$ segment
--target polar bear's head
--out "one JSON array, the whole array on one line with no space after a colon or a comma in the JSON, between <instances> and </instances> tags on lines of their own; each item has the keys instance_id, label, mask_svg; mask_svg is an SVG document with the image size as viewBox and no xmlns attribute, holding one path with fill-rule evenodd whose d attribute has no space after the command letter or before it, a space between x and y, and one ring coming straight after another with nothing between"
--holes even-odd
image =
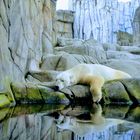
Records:
<instances>
[{"instance_id":1,"label":"polar bear's head","mask_svg":"<svg viewBox=\"0 0 140 140\"><path fill-rule=\"evenodd\" d=\"M55 88L56 90L60 90L65 87L72 85L72 78L71 74L66 72L61 72L63 73L58 74L56 78L55 84Z\"/></svg>"}]
</instances>

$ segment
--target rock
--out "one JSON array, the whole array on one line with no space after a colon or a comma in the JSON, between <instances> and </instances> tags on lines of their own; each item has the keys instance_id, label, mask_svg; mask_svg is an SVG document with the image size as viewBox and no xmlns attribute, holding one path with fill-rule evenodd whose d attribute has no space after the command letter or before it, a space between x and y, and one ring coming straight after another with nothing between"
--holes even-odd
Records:
<instances>
[{"instance_id":1,"label":"rock","mask_svg":"<svg viewBox=\"0 0 140 140\"><path fill-rule=\"evenodd\" d=\"M0 108L7 107L9 107L11 103L9 99L8 100L8 96L5 95L7 94L0 94Z\"/></svg>"},{"instance_id":2,"label":"rock","mask_svg":"<svg viewBox=\"0 0 140 140\"><path fill-rule=\"evenodd\" d=\"M140 59L140 55L131 54L131 53L124 51L110 51L110 50L106 52L107 56L107 59L115 59L128 60L134 60L139 61Z\"/></svg>"},{"instance_id":3,"label":"rock","mask_svg":"<svg viewBox=\"0 0 140 140\"><path fill-rule=\"evenodd\" d=\"M55 36L56 32L54 32L54 27L53 27L55 23L53 23L53 21L55 22L55 12L54 14L55 8L55 2L51 1L53 0L47 0L49 1L44 1L42 8L42 13L41 18L43 18L43 30L41 39L42 41L42 47L40 45L40 49L42 48L42 50L41 50L43 54L53 53L53 43L55 42L55 38L52 38Z\"/></svg>"},{"instance_id":4,"label":"rock","mask_svg":"<svg viewBox=\"0 0 140 140\"><path fill-rule=\"evenodd\" d=\"M138 54L136 55L140 54L140 47L136 46L122 46L118 49L121 51L125 51L133 54Z\"/></svg>"},{"instance_id":5,"label":"rock","mask_svg":"<svg viewBox=\"0 0 140 140\"><path fill-rule=\"evenodd\" d=\"M103 88L103 92L104 92L106 97L106 94L108 98L106 99L110 99L110 100L112 104L113 100L116 102L118 101L116 100L118 100L120 104L122 100L122 103L129 103L129 104L133 102L133 104L139 104L140 102L140 94L139 96L140 88L140 79L120 79L122 80L111 81L106 83Z\"/></svg>"},{"instance_id":6,"label":"rock","mask_svg":"<svg viewBox=\"0 0 140 140\"><path fill-rule=\"evenodd\" d=\"M126 32L120 31L120 29L117 33L117 43L121 46L131 46L133 43L133 35ZM132 27L131 26L131 28L132 28Z\"/></svg>"},{"instance_id":7,"label":"rock","mask_svg":"<svg viewBox=\"0 0 140 140\"><path fill-rule=\"evenodd\" d=\"M89 102L87 103L91 103L92 102L92 98L90 93L89 88L88 86L80 85L76 85L68 87L67 87L61 90L60 92L64 93L71 102L76 103L86 103L85 100Z\"/></svg>"},{"instance_id":8,"label":"rock","mask_svg":"<svg viewBox=\"0 0 140 140\"><path fill-rule=\"evenodd\" d=\"M84 41L83 46L99 46L99 45L98 41L92 38L89 39L85 40Z\"/></svg>"},{"instance_id":9,"label":"rock","mask_svg":"<svg viewBox=\"0 0 140 140\"><path fill-rule=\"evenodd\" d=\"M62 47L69 46L81 46L82 45L84 41L83 40L74 38L75 39L70 38L58 37L57 41L58 45Z\"/></svg>"},{"instance_id":10,"label":"rock","mask_svg":"<svg viewBox=\"0 0 140 140\"><path fill-rule=\"evenodd\" d=\"M41 95L39 91L35 85L31 85L31 83L29 88L27 85L28 84L18 83L12 83L11 86L12 92L14 95L15 99L17 103L29 103L27 102L32 103L38 102L37 101L41 103L42 101L42 103L44 102Z\"/></svg>"},{"instance_id":11,"label":"rock","mask_svg":"<svg viewBox=\"0 0 140 140\"><path fill-rule=\"evenodd\" d=\"M62 104L60 103L67 104L69 103L69 101L63 93L57 92L53 92L52 89L51 89L47 87L31 83L12 83L11 86L12 91L14 95L16 102L21 104L22 103L29 103L27 104L39 103L46 104L44 103L58 104Z\"/></svg>"},{"instance_id":12,"label":"rock","mask_svg":"<svg viewBox=\"0 0 140 140\"><path fill-rule=\"evenodd\" d=\"M67 23L73 23L74 19L74 13L72 11L64 10L57 10L56 15L56 19L57 21L61 21Z\"/></svg>"},{"instance_id":13,"label":"rock","mask_svg":"<svg viewBox=\"0 0 140 140\"><path fill-rule=\"evenodd\" d=\"M58 10L56 13L56 24L57 38L59 37L72 38L73 36L73 20L74 18L73 13L72 11L62 10Z\"/></svg>"},{"instance_id":14,"label":"rock","mask_svg":"<svg viewBox=\"0 0 140 140\"><path fill-rule=\"evenodd\" d=\"M75 38L86 39L93 38L103 43L109 42L110 43L116 43L117 41L117 34L116 34L119 30L123 32L128 32L126 33L132 34L132 23L135 11L139 5L139 0L131 0L131 5L130 7L130 2L125 3L117 1L108 1L110 0L104 1L100 1L86 0L82 0L80 1L75 1L73 5L74 9L75 9L74 24L74 36ZM135 33L136 31L138 35L139 33L139 20L136 24L136 26ZM125 40L126 45L129 40L129 39ZM130 40L132 40L132 36L131 38Z\"/></svg>"},{"instance_id":15,"label":"rock","mask_svg":"<svg viewBox=\"0 0 140 140\"><path fill-rule=\"evenodd\" d=\"M140 79L130 79L126 80L122 80L122 82L127 91L127 92L129 95L129 96L134 103L139 104L140 104L140 93L139 95L140 91Z\"/></svg>"},{"instance_id":16,"label":"rock","mask_svg":"<svg viewBox=\"0 0 140 140\"><path fill-rule=\"evenodd\" d=\"M53 49L52 46L53 38L52 15L52 11L56 11L52 8L54 8L55 3L50 0L40 1L35 1L31 0L30 2L28 1L21 0L20 3L18 0L14 0L12 3L9 1L3 0L5 1L0 1L0 16L1 14L0 23L0 57L1 55L0 62L1 67L0 72L0 90L1 90L5 89L4 82L6 77L7 77L13 81L24 82L24 76L25 74L30 68L33 69L35 68L37 70L43 54L45 54L52 53ZM34 62L36 63L31 63Z\"/></svg>"},{"instance_id":17,"label":"rock","mask_svg":"<svg viewBox=\"0 0 140 140\"><path fill-rule=\"evenodd\" d=\"M97 46L85 46L75 47L71 46L67 47L63 47L59 48L60 47L55 48L55 53L58 52L64 51L65 52L72 54L77 54L87 56L85 55L92 57L96 60L96 63L99 63L106 60L106 53L101 46L101 45Z\"/></svg>"},{"instance_id":18,"label":"rock","mask_svg":"<svg viewBox=\"0 0 140 140\"><path fill-rule=\"evenodd\" d=\"M44 57L40 66L41 70L45 70L43 71L48 70L57 70L58 65L61 57L61 55L57 55L51 54L49 55L48 55Z\"/></svg>"},{"instance_id":19,"label":"rock","mask_svg":"<svg viewBox=\"0 0 140 140\"><path fill-rule=\"evenodd\" d=\"M53 70L49 71L48 70L46 71L30 71L27 76L27 77L29 80L28 76L31 76L40 82L49 82L55 80L56 76L59 72L55 71L51 71Z\"/></svg>"},{"instance_id":20,"label":"rock","mask_svg":"<svg viewBox=\"0 0 140 140\"><path fill-rule=\"evenodd\" d=\"M103 97L104 102L108 104L109 103L113 104L111 103L126 104L131 104L132 102L129 97L127 92L124 87L122 83L120 82L111 81L111 82L106 83L103 87L103 95L104 99Z\"/></svg>"},{"instance_id":21,"label":"rock","mask_svg":"<svg viewBox=\"0 0 140 140\"><path fill-rule=\"evenodd\" d=\"M10 48L8 48L8 34L7 34L8 27L7 23L8 24L7 20L9 20L5 17L3 17L4 16L6 15L6 11L5 7L1 8L4 10L2 13L2 18L3 18L5 19L5 23L2 22L0 18L0 57L1 55L0 62L0 91L5 90L5 88L6 88L4 83L7 78L9 78L9 79L17 81L18 80L22 81L23 75L23 73L21 69L17 64L14 59L13 56L12 52ZM0 6L2 7L3 6L2 2L0 2ZM6 27L7 29L5 29ZM24 66L24 63L23 64Z\"/></svg>"},{"instance_id":22,"label":"rock","mask_svg":"<svg viewBox=\"0 0 140 140\"><path fill-rule=\"evenodd\" d=\"M89 39L85 40L74 38L58 37L58 41L56 42L58 42L58 46L63 47L69 47L67 46L72 47L76 47L74 48L81 47L89 47L93 46L95 46L93 47L98 46L102 49L103 49L102 44L98 43L95 39Z\"/></svg>"},{"instance_id":23,"label":"rock","mask_svg":"<svg viewBox=\"0 0 140 140\"><path fill-rule=\"evenodd\" d=\"M38 83L34 84L30 82L26 83L11 83L11 90L17 104L26 103L38 103L45 104L43 103L60 104L67 104L71 103L85 104L87 100L90 105L92 103L92 99L91 94L89 90L89 86L83 85L76 85L64 88L58 92L56 92L48 86L47 82L43 84L44 83ZM139 104L140 102L140 98L139 94L140 90L140 79L125 79L121 80L118 80L107 82L104 85L102 89L103 94L103 98L101 102L103 102L106 104Z\"/></svg>"},{"instance_id":24,"label":"rock","mask_svg":"<svg viewBox=\"0 0 140 140\"><path fill-rule=\"evenodd\" d=\"M41 69L45 71L46 70L52 70L61 71L72 68L74 66L81 63L94 63L92 64L99 62L96 59L95 57L95 59L92 57L84 55L73 54L69 54L64 52L61 52L56 55L46 56L46 57L43 61L42 66L41 64Z\"/></svg>"},{"instance_id":25,"label":"rock","mask_svg":"<svg viewBox=\"0 0 140 140\"><path fill-rule=\"evenodd\" d=\"M135 45L139 45L140 43L140 28L139 30L140 22L140 6L136 9L133 21L133 32L134 36L133 37L133 41Z\"/></svg>"},{"instance_id":26,"label":"rock","mask_svg":"<svg viewBox=\"0 0 140 140\"><path fill-rule=\"evenodd\" d=\"M72 24L65 23L63 22L57 21L56 26L57 26L57 30L59 34L64 33L62 34L66 33L69 34L67 33L71 34L71 36L68 38L72 38L72 28ZM66 37L65 35L64 37ZM58 35L58 37L59 37L59 36Z\"/></svg>"},{"instance_id":27,"label":"rock","mask_svg":"<svg viewBox=\"0 0 140 140\"><path fill-rule=\"evenodd\" d=\"M117 44L104 43L102 44L105 51L109 51L109 50L113 51L117 51L119 47L120 48L121 47Z\"/></svg>"}]
</instances>

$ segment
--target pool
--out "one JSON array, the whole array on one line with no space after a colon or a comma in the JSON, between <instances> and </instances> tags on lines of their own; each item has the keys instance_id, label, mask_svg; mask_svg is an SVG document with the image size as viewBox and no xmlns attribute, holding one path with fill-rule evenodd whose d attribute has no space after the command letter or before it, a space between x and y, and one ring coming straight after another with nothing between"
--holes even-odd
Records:
<instances>
[{"instance_id":1,"label":"pool","mask_svg":"<svg viewBox=\"0 0 140 140\"><path fill-rule=\"evenodd\" d=\"M138 106L135 107L131 106L117 106L113 105L107 106L102 106L98 104L93 104L90 106L85 106L73 105L69 106L61 105L27 105L17 106L13 108L5 108L0 110L0 140L140 140L140 127L139 123L140 118L139 117L140 107Z\"/></svg>"}]
</instances>

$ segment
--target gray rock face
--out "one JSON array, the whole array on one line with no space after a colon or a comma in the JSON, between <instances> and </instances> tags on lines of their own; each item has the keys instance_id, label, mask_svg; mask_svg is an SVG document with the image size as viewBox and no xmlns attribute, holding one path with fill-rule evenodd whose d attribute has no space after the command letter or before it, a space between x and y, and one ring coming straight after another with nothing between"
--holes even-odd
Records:
<instances>
[{"instance_id":1,"label":"gray rock face","mask_svg":"<svg viewBox=\"0 0 140 140\"><path fill-rule=\"evenodd\" d=\"M57 40L58 46L64 47L71 46L81 46L82 45L84 41L81 39L82 40L78 39L74 38L75 39L70 38L58 37Z\"/></svg>"},{"instance_id":2,"label":"gray rock face","mask_svg":"<svg viewBox=\"0 0 140 140\"><path fill-rule=\"evenodd\" d=\"M53 42L53 24L52 26L53 13L55 6L55 2L50 0L40 1L36 1L30 0L32 1L28 1L20 0L22 1L14 0L12 2L5 0L0 2L0 54L1 58L0 59L0 90L4 89L4 87L3 80L4 82L6 77L7 77L13 81L24 81L24 74L29 70L38 70L39 68L39 64L41 61L42 55L53 52L52 44Z\"/></svg>"},{"instance_id":3,"label":"gray rock face","mask_svg":"<svg viewBox=\"0 0 140 140\"><path fill-rule=\"evenodd\" d=\"M140 55L132 54L125 51L108 51L106 52L107 56L107 59L115 59L126 60L130 60L128 59L133 60L139 61L140 59Z\"/></svg>"},{"instance_id":4,"label":"gray rock face","mask_svg":"<svg viewBox=\"0 0 140 140\"><path fill-rule=\"evenodd\" d=\"M120 46L119 49L119 51L125 51L130 53L139 55L140 53L140 47L138 46Z\"/></svg>"},{"instance_id":5,"label":"gray rock face","mask_svg":"<svg viewBox=\"0 0 140 140\"><path fill-rule=\"evenodd\" d=\"M55 29L57 33L57 38L59 37L72 38L73 36L73 32L72 27L73 29L73 24L74 16L72 11L58 10L60 11L56 11L56 23L55 27L56 25Z\"/></svg>"},{"instance_id":6,"label":"gray rock face","mask_svg":"<svg viewBox=\"0 0 140 140\"><path fill-rule=\"evenodd\" d=\"M101 0L99 1L95 0L84 0L78 1L74 0L74 2L75 2L73 6L75 10L74 29L74 37L82 39L86 39L93 38L101 42L108 42L112 43L113 42L117 42L117 33L119 30L125 32L131 33L132 35L132 26L131 21L133 20L135 11L136 9L140 4L139 0L131 0L131 2L123 3L122 2L118 2L118 0L105 0L107 1Z\"/></svg>"},{"instance_id":7,"label":"gray rock face","mask_svg":"<svg viewBox=\"0 0 140 140\"><path fill-rule=\"evenodd\" d=\"M73 13L72 11L62 10L58 10L56 13L56 20L58 21L62 21L66 23L73 23L74 20Z\"/></svg>"},{"instance_id":8,"label":"gray rock face","mask_svg":"<svg viewBox=\"0 0 140 140\"><path fill-rule=\"evenodd\" d=\"M134 34L133 41L136 45L140 44L140 6L136 9L133 22L133 28Z\"/></svg>"},{"instance_id":9,"label":"gray rock face","mask_svg":"<svg viewBox=\"0 0 140 140\"><path fill-rule=\"evenodd\" d=\"M116 32L117 36L117 43L122 46L127 46L127 45L131 46L133 43L133 35L127 32L123 31L121 31L120 30Z\"/></svg>"}]
</instances>

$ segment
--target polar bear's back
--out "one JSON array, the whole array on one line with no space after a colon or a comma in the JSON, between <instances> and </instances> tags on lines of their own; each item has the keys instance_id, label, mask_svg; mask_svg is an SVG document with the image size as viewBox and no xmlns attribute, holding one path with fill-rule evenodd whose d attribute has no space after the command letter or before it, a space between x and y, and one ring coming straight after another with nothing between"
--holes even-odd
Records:
<instances>
[{"instance_id":1,"label":"polar bear's back","mask_svg":"<svg viewBox=\"0 0 140 140\"><path fill-rule=\"evenodd\" d=\"M117 70L111 68L100 64L80 64L76 66L73 68L74 73L75 72L79 72L76 74L84 75L82 76L89 74L87 75L99 76L103 77L105 81L117 79L128 78L132 77L130 75L124 72Z\"/></svg>"}]
</instances>

